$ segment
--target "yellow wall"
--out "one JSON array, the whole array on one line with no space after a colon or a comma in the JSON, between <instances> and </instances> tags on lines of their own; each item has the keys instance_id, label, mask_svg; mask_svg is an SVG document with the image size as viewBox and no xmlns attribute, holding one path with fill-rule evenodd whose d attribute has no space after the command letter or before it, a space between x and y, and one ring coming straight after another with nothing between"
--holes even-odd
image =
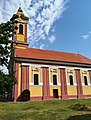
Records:
<instances>
[{"instance_id":1,"label":"yellow wall","mask_svg":"<svg viewBox=\"0 0 91 120\"><path fill-rule=\"evenodd\" d=\"M50 78L49 76L50 80L49 79L50 83L53 83L52 77L54 76L52 75L57 75L57 83L60 83L60 69L56 68L52 68L48 69L50 70Z\"/></svg>"},{"instance_id":2,"label":"yellow wall","mask_svg":"<svg viewBox=\"0 0 91 120\"><path fill-rule=\"evenodd\" d=\"M90 80L88 71L86 70L81 70L81 78L83 85L84 83L84 76L87 76L87 80L88 84L90 84ZM88 95L91 94L91 86L85 85L82 86L83 92L84 95Z\"/></svg>"},{"instance_id":3,"label":"yellow wall","mask_svg":"<svg viewBox=\"0 0 91 120\"><path fill-rule=\"evenodd\" d=\"M30 66L30 72L29 70L30 74L30 80L29 80L32 84L34 82L33 79L33 75L35 74L39 74L39 82L43 83L41 82L43 82L42 79L42 68L37 66ZM37 67L38 71L36 69Z\"/></svg>"},{"instance_id":4,"label":"yellow wall","mask_svg":"<svg viewBox=\"0 0 91 120\"><path fill-rule=\"evenodd\" d=\"M30 86L30 93L31 97L40 96L42 96L42 86L37 85L39 86L34 85L36 86L32 85L34 86ZM18 96L20 96L21 92L21 64L19 64L18 69ZM33 82L33 77L32 79L33 73L32 69L36 68L34 67L29 67L30 77L29 75L30 81L31 82ZM41 68L38 68L41 75L42 75L42 71ZM41 78L40 81L42 82ZM33 72L36 73L36 71Z\"/></svg>"},{"instance_id":5,"label":"yellow wall","mask_svg":"<svg viewBox=\"0 0 91 120\"><path fill-rule=\"evenodd\" d=\"M24 42L25 34L25 24L22 23L23 27L23 34L19 34L19 29L16 31L17 39L17 41ZM18 23L17 26L19 28L19 24L21 23Z\"/></svg>"},{"instance_id":6,"label":"yellow wall","mask_svg":"<svg viewBox=\"0 0 91 120\"><path fill-rule=\"evenodd\" d=\"M15 48L20 49L27 49L25 47L17 46L15 46Z\"/></svg>"},{"instance_id":7,"label":"yellow wall","mask_svg":"<svg viewBox=\"0 0 91 120\"><path fill-rule=\"evenodd\" d=\"M42 68L40 68L40 80L41 84L43 81L42 70Z\"/></svg>"},{"instance_id":8,"label":"yellow wall","mask_svg":"<svg viewBox=\"0 0 91 120\"><path fill-rule=\"evenodd\" d=\"M18 96L20 96L21 92L21 64L19 64L18 69Z\"/></svg>"},{"instance_id":9,"label":"yellow wall","mask_svg":"<svg viewBox=\"0 0 91 120\"><path fill-rule=\"evenodd\" d=\"M58 69L58 83L60 83L61 82L60 77L60 69Z\"/></svg>"},{"instance_id":10,"label":"yellow wall","mask_svg":"<svg viewBox=\"0 0 91 120\"><path fill-rule=\"evenodd\" d=\"M58 89L58 96L61 96L61 87L59 86L50 86L50 96L53 96L53 89Z\"/></svg>"},{"instance_id":11,"label":"yellow wall","mask_svg":"<svg viewBox=\"0 0 91 120\"><path fill-rule=\"evenodd\" d=\"M50 78L49 82L52 83L52 68L50 68L50 73L49 80Z\"/></svg>"},{"instance_id":12,"label":"yellow wall","mask_svg":"<svg viewBox=\"0 0 91 120\"><path fill-rule=\"evenodd\" d=\"M71 85L70 86L69 76L72 75L73 77L73 84L76 84L76 78L75 71L76 70L72 69L68 68L70 69L66 69L66 81L68 84L67 88L68 94L69 95L77 95L77 86Z\"/></svg>"},{"instance_id":13,"label":"yellow wall","mask_svg":"<svg viewBox=\"0 0 91 120\"><path fill-rule=\"evenodd\" d=\"M91 86L83 86L83 94L86 95L91 95Z\"/></svg>"},{"instance_id":14,"label":"yellow wall","mask_svg":"<svg viewBox=\"0 0 91 120\"><path fill-rule=\"evenodd\" d=\"M77 95L77 90L76 86L67 86L68 94L69 95Z\"/></svg>"},{"instance_id":15,"label":"yellow wall","mask_svg":"<svg viewBox=\"0 0 91 120\"><path fill-rule=\"evenodd\" d=\"M37 74L35 73L39 74L39 82L42 83L43 83L43 81L42 68L38 66L30 66L29 69L29 74L30 72L29 78L29 80L30 78L29 83L33 83L34 82L33 79L33 74ZM30 85L30 93L31 97L40 96L44 96L42 95L43 87L44 86L40 85L36 86L38 85ZM49 76L50 80L49 79L50 83L53 83L52 79L52 75L55 74L58 76L58 83L60 83L60 70L57 68L56 67L57 72L52 71L56 68L52 68L48 69L50 70L50 78ZM68 95L77 95L77 86L71 85L73 86L68 85L67 88ZM61 96L61 86L59 85L60 86L56 85L50 85L50 96L53 96L53 89L58 89L58 96ZM19 97L21 90L20 92L21 86L21 64L19 64L18 71L19 76L18 77L18 95ZM66 71L66 79L68 84L69 82L68 77L70 74L74 76L74 83L76 83L75 71L73 70L70 72L68 68ZM82 86L83 91L83 95L90 95L91 93L91 86ZM86 72L85 73L82 69L81 71L81 75L82 83L84 82L83 76L85 75L86 77L87 75L88 83L90 83L90 80L88 71ZM36 71L36 67L38 70L39 71Z\"/></svg>"},{"instance_id":16,"label":"yellow wall","mask_svg":"<svg viewBox=\"0 0 91 120\"><path fill-rule=\"evenodd\" d=\"M29 66L29 81L31 84L32 80L32 68L33 67Z\"/></svg>"},{"instance_id":17,"label":"yellow wall","mask_svg":"<svg viewBox=\"0 0 91 120\"><path fill-rule=\"evenodd\" d=\"M30 81L29 79L30 83L34 84L33 77L34 74L39 74L39 83L42 82L40 83L44 82L42 80L42 68L37 66L31 66L29 67L30 77L29 75ZM42 96L42 86L40 85L30 85L30 95L31 97L35 97ZM37 71L36 69L37 67Z\"/></svg>"},{"instance_id":18,"label":"yellow wall","mask_svg":"<svg viewBox=\"0 0 91 120\"><path fill-rule=\"evenodd\" d=\"M69 78L70 75L74 76L73 77L73 82L76 83L76 79L75 70L71 69L66 69L66 79L67 83L70 83Z\"/></svg>"},{"instance_id":19,"label":"yellow wall","mask_svg":"<svg viewBox=\"0 0 91 120\"><path fill-rule=\"evenodd\" d=\"M30 86L30 97L42 96L42 86Z\"/></svg>"},{"instance_id":20,"label":"yellow wall","mask_svg":"<svg viewBox=\"0 0 91 120\"><path fill-rule=\"evenodd\" d=\"M21 42L24 42L24 35L20 34L17 35L17 40Z\"/></svg>"},{"instance_id":21,"label":"yellow wall","mask_svg":"<svg viewBox=\"0 0 91 120\"><path fill-rule=\"evenodd\" d=\"M87 76L87 79L89 85L90 81L89 74L87 70L81 70L81 79L83 84L84 82L84 76Z\"/></svg>"}]
</instances>

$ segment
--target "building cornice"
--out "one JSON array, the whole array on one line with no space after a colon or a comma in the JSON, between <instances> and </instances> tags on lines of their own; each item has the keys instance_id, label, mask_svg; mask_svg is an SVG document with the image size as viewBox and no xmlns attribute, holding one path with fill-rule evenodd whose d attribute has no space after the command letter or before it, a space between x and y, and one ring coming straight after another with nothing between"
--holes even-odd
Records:
<instances>
[{"instance_id":1,"label":"building cornice","mask_svg":"<svg viewBox=\"0 0 91 120\"><path fill-rule=\"evenodd\" d=\"M91 64L87 64L77 63L63 62L55 61L46 60L32 59L20 58L16 57L15 60L20 62L29 63L43 64L47 65L45 64L49 65L62 66L68 66L75 67L77 69L79 67L91 68Z\"/></svg>"}]
</instances>

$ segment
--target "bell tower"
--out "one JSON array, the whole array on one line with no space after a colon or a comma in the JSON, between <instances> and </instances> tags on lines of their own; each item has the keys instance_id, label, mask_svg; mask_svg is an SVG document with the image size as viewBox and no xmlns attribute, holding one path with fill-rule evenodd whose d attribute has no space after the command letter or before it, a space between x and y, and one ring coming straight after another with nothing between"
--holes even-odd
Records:
<instances>
[{"instance_id":1,"label":"bell tower","mask_svg":"<svg viewBox=\"0 0 91 120\"><path fill-rule=\"evenodd\" d=\"M17 33L13 36L14 46L15 48L20 49L26 49L27 48L29 44L28 45L27 34L27 26L29 19L28 17L24 15L23 11L20 6L16 14L18 17L16 20L17 20L17 24L16 22L15 25L16 27L17 25L18 29L14 31Z\"/></svg>"}]
</instances>

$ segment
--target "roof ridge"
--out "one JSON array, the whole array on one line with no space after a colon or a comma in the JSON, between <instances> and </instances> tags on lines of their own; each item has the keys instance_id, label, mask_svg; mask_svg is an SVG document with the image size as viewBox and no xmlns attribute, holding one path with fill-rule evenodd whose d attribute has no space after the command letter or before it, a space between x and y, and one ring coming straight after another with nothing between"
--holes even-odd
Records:
<instances>
[{"instance_id":1,"label":"roof ridge","mask_svg":"<svg viewBox=\"0 0 91 120\"><path fill-rule=\"evenodd\" d=\"M81 54L69 52L66 52L62 51L64 52L52 50L41 49L37 48L27 48L30 49L42 51L47 51L52 52L63 53L70 54L81 55Z\"/></svg>"}]
</instances>

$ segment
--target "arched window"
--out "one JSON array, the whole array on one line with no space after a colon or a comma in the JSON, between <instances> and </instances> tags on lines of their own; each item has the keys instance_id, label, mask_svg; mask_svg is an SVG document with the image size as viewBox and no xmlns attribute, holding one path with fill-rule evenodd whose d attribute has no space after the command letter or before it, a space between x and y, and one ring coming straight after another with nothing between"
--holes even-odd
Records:
<instances>
[{"instance_id":1,"label":"arched window","mask_svg":"<svg viewBox=\"0 0 91 120\"><path fill-rule=\"evenodd\" d=\"M39 79L38 81L39 77L38 74L34 74L34 85L39 85Z\"/></svg>"},{"instance_id":2,"label":"arched window","mask_svg":"<svg viewBox=\"0 0 91 120\"><path fill-rule=\"evenodd\" d=\"M53 75L53 85L57 85L57 75Z\"/></svg>"},{"instance_id":3,"label":"arched window","mask_svg":"<svg viewBox=\"0 0 91 120\"><path fill-rule=\"evenodd\" d=\"M19 34L23 34L23 25L21 23L19 26Z\"/></svg>"},{"instance_id":4,"label":"arched window","mask_svg":"<svg viewBox=\"0 0 91 120\"><path fill-rule=\"evenodd\" d=\"M69 79L70 85L74 85L73 80L73 76L71 75L70 74Z\"/></svg>"},{"instance_id":5,"label":"arched window","mask_svg":"<svg viewBox=\"0 0 91 120\"><path fill-rule=\"evenodd\" d=\"M87 85L88 85L87 76L84 76L84 84Z\"/></svg>"}]
</instances>

